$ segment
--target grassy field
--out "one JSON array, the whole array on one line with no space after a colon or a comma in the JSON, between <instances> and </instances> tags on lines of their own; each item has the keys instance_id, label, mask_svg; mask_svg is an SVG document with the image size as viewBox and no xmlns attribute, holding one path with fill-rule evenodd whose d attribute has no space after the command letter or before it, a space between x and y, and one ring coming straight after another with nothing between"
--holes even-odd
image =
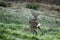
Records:
<instances>
[{"instance_id":1,"label":"grassy field","mask_svg":"<svg viewBox=\"0 0 60 40\"><path fill-rule=\"evenodd\" d=\"M42 25L41 29L44 31L45 35L41 35L41 32L38 30L37 29L38 35L33 35L30 31L28 25L22 24L17 25L19 24L8 24L0 23L0 40L60 40L60 27L43 27Z\"/></svg>"},{"instance_id":2,"label":"grassy field","mask_svg":"<svg viewBox=\"0 0 60 40\"><path fill-rule=\"evenodd\" d=\"M41 14L46 12L44 11L40 11L42 10L38 11L34 10L34 12L39 13L40 13L39 17L38 18L39 23L40 22L42 26L41 27L42 30L44 31L45 35L41 35L40 29L39 31L37 28L38 35L35 35L30 32L29 25L28 23L31 18L33 18L33 15L32 17L31 12L32 14L31 9L24 8L16 9L12 8L14 9L10 8L6 8L0 7L0 40L60 40L60 18L59 18L55 16L50 16ZM48 13L50 13L49 11ZM52 15L52 12L51 13Z\"/></svg>"}]
</instances>

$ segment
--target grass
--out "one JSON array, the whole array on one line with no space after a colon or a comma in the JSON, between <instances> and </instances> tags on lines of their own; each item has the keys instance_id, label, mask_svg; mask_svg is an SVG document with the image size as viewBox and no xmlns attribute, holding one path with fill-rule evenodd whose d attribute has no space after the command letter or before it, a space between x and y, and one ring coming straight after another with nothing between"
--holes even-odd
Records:
<instances>
[{"instance_id":1,"label":"grass","mask_svg":"<svg viewBox=\"0 0 60 40\"><path fill-rule=\"evenodd\" d=\"M26 27L27 26L29 25L25 25L21 24L23 25L10 24L8 24L0 23L0 39L5 40L18 40L16 39L22 40L20 39L25 40L55 40L53 39L59 40L60 38L60 33L58 32L60 32L58 28L60 28L60 27L54 28L53 26L52 28L48 27L47 28L45 27L41 27L45 34L46 35L42 35L41 37L41 32L38 31L40 30L37 30L38 34L39 35L34 35L29 31L29 28ZM25 26L25 28L27 28L28 30L25 29L24 28L24 26ZM1 26L2 25L4 26ZM51 30L51 31L50 32L50 30Z\"/></svg>"},{"instance_id":2,"label":"grass","mask_svg":"<svg viewBox=\"0 0 60 40\"><path fill-rule=\"evenodd\" d=\"M41 26L42 24L41 29L44 31L45 35L41 35L40 29L39 31L37 28L38 35L35 35L30 32L29 25L28 23L31 18L32 18L34 17L30 14L32 13L30 9L22 8L18 9L6 8L0 7L0 40L60 40L60 18L58 18L51 16L45 15L41 15L45 12L43 11L44 12L40 11L32 10L37 13L38 13L42 14L38 16L38 20L41 24Z\"/></svg>"},{"instance_id":3,"label":"grass","mask_svg":"<svg viewBox=\"0 0 60 40\"><path fill-rule=\"evenodd\" d=\"M0 10L0 22L3 23L8 23L9 25L9 23L22 24L28 24L29 20L33 18L32 14L30 13L32 13L30 9L26 9L22 8L18 9L14 9L4 8L0 8L1 12ZM33 10L35 11L33 12L40 13L39 17L38 15L38 20L41 24L46 26L47 25L48 27L49 25L56 26L60 26L59 23L60 25L60 19L55 17L46 15L42 15L43 12ZM28 11L28 12L27 13L27 11ZM46 24L46 25L45 25L45 24Z\"/></svg>"}]
</instances>

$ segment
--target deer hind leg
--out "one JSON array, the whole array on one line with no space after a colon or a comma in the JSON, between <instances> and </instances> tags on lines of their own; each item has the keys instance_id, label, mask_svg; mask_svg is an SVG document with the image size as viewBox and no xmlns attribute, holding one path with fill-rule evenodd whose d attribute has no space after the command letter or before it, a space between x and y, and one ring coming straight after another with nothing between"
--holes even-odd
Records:
<instances>
[{"instance_id":1,"label":"deer hind leg","mask_svg":"<svg viewBox=\"0 0 60 40\"><path fill-rule=\"evenodd\" d=\"M41 31L42 35L44 35L44 33L41 29L40 27L37 28Z\"/></svg>"},{"instance_id":2,"label":"deer hind leg","mask_svg":"<svg viewBox=\"0 0 60 40\"><path fill-rule=\"evenodd\" d=\"M36 35L37 35L37 33L36 29L31 29L31 32Z\"/></svg>"},{"instance_id":3,"label":"deer hind leg","mask_svg":"<svg viewBox=\"0 0 60 40\"><path fill-rule=\"evenodd\" d=\"M33 30L34 34L37 35L37 31L35 30Z\"/></svg>"}]
</instances>

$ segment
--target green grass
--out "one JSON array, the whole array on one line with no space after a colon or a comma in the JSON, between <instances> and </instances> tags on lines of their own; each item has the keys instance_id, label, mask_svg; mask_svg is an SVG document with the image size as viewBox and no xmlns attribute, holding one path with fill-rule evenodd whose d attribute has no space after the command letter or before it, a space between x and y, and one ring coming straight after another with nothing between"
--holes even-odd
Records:
<instances>
[{"instance_id":1,"label":"green grass","mask_svg":"<svg viewBox=\"0 0 60 40\"><path fill-rule=\"evenodd\" d=\"M1 12L0 10L0 22L5 23L14 23L18 24L22 23L20 24L25 23L25 24L28 23L29 17L26 16L29 16L32 17L32 15L26 11L22 9L18 10L10 9L0 8ZM27 12L27 13L26 14L26 12ZM28 15L28 14L29 14L30 15Z\"/></svg>"},{"instance_id":2,"label":"green grass","mask_svg":"<svg viewBox=\"0 0 60 40\"><path fill-rule=\"evenodd\" d=\"M60 19L58 18L51 17L46 15L39 15L38 20L41 24L41 26L42 24L41 29L44 31L45 35L41 35L40 29L39 31L37 28L38 35L35 35L30 32L29 25L28 23L31 18L32 18L34 17L30 14L32 13L30 9L26 9L22 8L18 9L13 9L9 8L11 9L7 8L2 8L4 7L0 8L0 40L60 40L60 25L59 27L60 23ZM40 11L36 11L37 14L38 12L41 13ZM34 12L35 12L35 11L34 10ZM43 12L42 11L42 13L43 13Z\"/></svg>"},{"instance_id":3,"label":"green grass","mask_svg":"<svg viewBox=\"0 0 60 40\"><path fill-rule=\"evenodd\" d=\"M8 24L0 23L0 39L5 40L18 40L16 39L21 40L59 40L60 38L60 30L59 32L60 28L59 30L60 27L54 28L56 27L49 28L51 27L47 27L46 29L46 27L42 27L40 28L44 31L45 35L41 35L41 32L38 30L37 29L38 35L34 35L30 32L29 27L28 25L22 24ZM2 27L2 25L3 25L3 26ZM26 29L25 30L25 28L26 28ZM26 30L27 29L29 30Z\"/></svg>"},{"instance_id":4,"label":"green grass","mask_svg":"<svg viewBox=\"0 0 60 40\"><path fill-rule=\"evenodd\" d=\"M0 7L0 11L1 9L0 14L0 22L3 23L9 23L22 24L28 24L29 20L33 18L32 14L30 13L32 13L30 9L23 9L25 8L15 9L3 8ZM50 26L50 25L53 26L60 26L59 23L60 25L60 18L56 18L51 16L44 15L40 15L38 16L38 20L42 25L47 26L45 25ZM40 13L42 13L44 12L36 11L34 9L34 12L42 14ZM28 12L27 13L27 11L28 11Z\"/></svg>"}]
</instances>

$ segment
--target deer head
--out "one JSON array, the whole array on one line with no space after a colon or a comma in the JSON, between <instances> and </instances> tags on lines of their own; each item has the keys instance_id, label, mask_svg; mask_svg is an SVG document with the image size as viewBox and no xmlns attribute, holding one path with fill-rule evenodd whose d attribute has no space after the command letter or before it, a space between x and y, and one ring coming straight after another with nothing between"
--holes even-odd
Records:
<instances>
[{"instance_id":1,"label":"deer head","mask_svg":"<svg viewBox=\"0 0 60 40\"><path fill-rule=\"evenodd\" d=\"M39 13L33 12L32 13L32 14L35 20L36 19L37 21L37 17L39 16Z\"/></svg>"}]
</instances>

